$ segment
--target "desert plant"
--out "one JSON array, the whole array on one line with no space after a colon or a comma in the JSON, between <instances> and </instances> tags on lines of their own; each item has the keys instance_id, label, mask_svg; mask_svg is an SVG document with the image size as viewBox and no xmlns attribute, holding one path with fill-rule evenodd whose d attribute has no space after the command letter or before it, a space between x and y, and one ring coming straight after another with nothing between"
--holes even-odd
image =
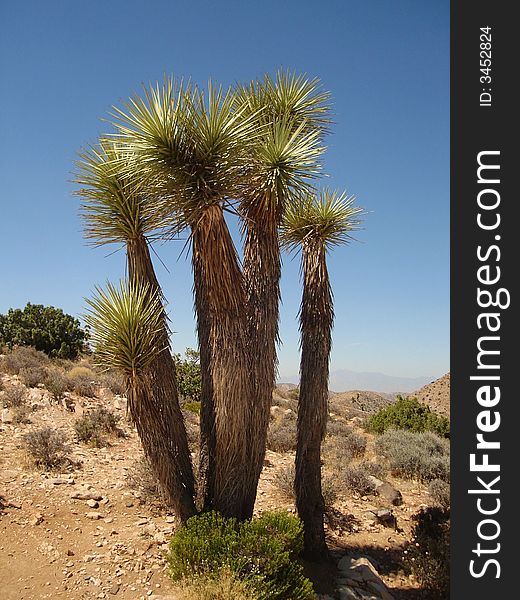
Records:
<instances>
[{"instance_id":1,"label":"desert plant","mask_svg":"<svg viewBox=\"0 0 520 600\"><path fill-rule=\"evenodd\" d=\"M450 508L451 500L451 492L449 483L443 480L439 479L435 479L430 482L428 488L428 492L433 501L436 505L441 507L442 509L447 510Z\"/></svg>"},{"instance_id":2,"label":"desert plant","mask_svg":"<svg viewBox=\"0 0 520 600\"><path fill-rule=\"evenodd\" d=\"M60 371L56 369L49 369L44 383L45 387L49 392L55 401L58 402L64 398L66 392L71 391L72 387L70 380Z\"/></svg>"},{"instance_id":3,"label":"desert plant","mask_svg":"<svg viewBox=\"0 0 520 600\"><path fill-rule=\"evenodd\" d=\"M39 384L42 384L45 380L47 376L47 370L43 367L22 367L19 372L19 376L21 381L28 387L35 387Z\"/></svg>"},{"instance_id":4,"label":"desert plant","mask_svg":"<svg viewBox=\"0 0 520 600\"><path fill-rule=\"evenodd\" d=\"M74 358L81 352L87 349L86 343L88 336L87 331L81 327L79 320L65 313L61 309L50 306L37 305L28 303L24 309L11 309L4 315L0 315L0 343L12 348L16 346L30 346L52 357L69 358Z\"/></svg>"},{"instance_id":5,"label":"desert plant","mask_svg":"<svg viewBox=\"0 0 520 600\"><path fill-rule=\"evenodd\" d=\"M5 372L18 375L22 369L43 368L49 363L48 357L43 353L31 347L18 346L13 348L4 355L0 361L0 369Z\"/></svg>"},{"instance_id":6,"label":"desert plant","mask_svg":"<svg viewBox=\"0 0 520 600\"><path fill-rule=\"evenodd\" d=\"M415 576L425 587L428 591L428 598L435 600L445 600L449 598L450 578L450 512L437 507L428 507L413 516L414 524L412 531L412 541L405 552L406 562Z\"/></svg>"},{"instance_id":7,"label":"desert plant","mask_svg":"<svg viewBox=\"0 0 520 600\"><path fill-rule=\"evenodd\" d=\"M174 587L174 591L178 593L185 600L257 600L257 597L237 576L227 569L223 568L216 577L204 576L186 578L177 583Z\"/></svg>"},{"instance_id":8,"label":"desert plant","mask_svg":"<svg viewBox=\"0 0 520 600\"><path fill-rule=\"evenodd\" d=\"M295 496L294 488L295 470L294 464L292 462L287 465L280 467L275 473L272 481L275 486L283 495L289 499L294 500Z\"/></svg>"},{"instance_id":9,"label":"desert plant","mask_svg":"<svg viewBox=\"0 0 520 600\"><path fill-rule=\"evenodd\" d=\"M167 497L180 519L184 520L195 513L194 492L194 480L191 459L183 416L177 401L174 364L168 350L165 355L165 328L163 307L157 288L131 280L116 287L109 284L106 292L98 288L96 297L87 301L90 307L86 320L92 326L95 355L100 363L121 369L125 376L130 414L139 434L145 454L152 465ZM167 396L170 391L174 393L173 397Z\"/></svg>"},{"instance_id":10,"label":"desert plant","mask_svg":"<svg viewBox=\"0 0 520 600\"><path fill-rule=\"evenodd\" d=\"M283 453L296 450L296 420L293 413L289 413L290 416L285 416L272 422L269 426L267 438L267 448L275 452Z\"/></svg>"},{"instance_id":11,"label":"desert plant","mask_svg":"<svg viewBox=\"0 0 520 600\"><path fill-rule=\"evenodd\" d=\"M370 475L379 479L384 479L387 474L388 468L385 462L381 460L376 461L365 460L360 462L358 466L368 475Z\"/></svg>"},{"instance_id":12,"label":"desert plant","mask_svg":"<svg viewBox=\"0 0 520 600\"><path fill-rule=\"evenodd\" d=\"M369 479L369 474L362 466L350 465L346 465L338 475L340 481L348 490L356 493L362 496L372 494L375 490L375 484Z\"/></svg>"},{"instance_id":13,"label":"desert plant","mask_svg":"<svg viewBox=\"0 0 520 600\"><path fill-rule=\"evenodd\" d=\"M163 506L168 503L159 481L150 462L143 456L127 471L126 478L127 483L130 488L139 492L142 501L153 506Z\"/></svg>"},{"instance_id":14,"label":"desert plant","mask_svg":"<svg viewBox=\"0 0 520 600\"><path fill-rule=\"evenodd\" d=\"M176 364L177 384L180 397L185 400L184 409L186 406L186 401L195 402L200 402L201 388L201 384L200 353L190 348L186 348L184 360L179 353L173 356Z\"/></svg>"},{"instance_id":15,"label":"desert plant","mask_svg":"<svg viewBox=\"0 0 520 600\"><path fill-rule=\"evenodd\" d=\"M106 369L99 375L100 385L101 385L107 388L114 394L122 396L126 394L126 385L123 377L120 372L113 369Z\"/></svg>"},{"instance_id":16,"label":"desert plant","mask_svg":"<svg viewBox=\"0 0 520 600\"><path fill-rule=\"evenodd\" d=\"M282 225L282 241L291 252L301 248L302 262L303 292L300 310L301 353L300 368L300 387L297 432L296 467L296 501L298 512L304 523L306 555L316 559L322 559L328 555L323 525L324 505L321 487L321 443L325 435L328 412L328 384L332 329L334 317L332 292L327 269L326 253L332 248L348 242L351 238L350 232L358 227L362 209L353 206L353 198L347 198L346 194L324 190L318 195L307 193L289 205L286 211Z\"/></svg>"},{"instance_id":17,"label":"desert plant","mask_svg":"<svg viewBox=\"0 0 520 600\"><path fill-rule=\"evenodd\" d=\"M50 470L58 469L68 462L68 453L70 449L67 443L67 435L61 430L48 427L44 427L25 434L24 439L25 446L35 465Z\"/></svg>"},{"instance_id":18,"label":"desert plant","mask_svg":"<svg viewBox=\"0 0 520 600\"><path fill-rule=\"evenodd\" d=\"M79 441L86 442L98 447L106 443L104 435L108 434L115 434L120 436L124 433L117 427L120 420L119 415L116 415L104 407L101 407L90 411L75 421L74 426L76 435Z\"/></svg>"},{"instance_id":19,"label":"desert plant","mask_svg":"<svg viewBox=\"0 0 520 600\"><path fill-rule=\"evenodd\" d=\"M22 385L8 384L4 386L4 390L2 396L2 400L5 407L12 408L18 408L23 406L26 404L28 396L27 389Z\"/></svg>"},{"instance_id":20,"label":"desert plant","mask_svg":"<svg viewBox=\"0 0 520 600\"><path fill-rule=\"evenodd\" d=\"M442 438L431 432L416 433L404 430L396 430L390 429L376 439L375 447L377 454L384 457L388 460L390 469L394 475L408 479L416 478L422 481L430 481L434 479L440 479L449 482L450 478L450 451L449 440Z\"/></svg>"},{"instance_id":21,"label":"desert plant","mask_svg":"<svg viewBox=\"0 0 520 600\"><path fill-rule=\"evenodd\" d=\"M239 522L231 517L227 519L213 511L190 518L171 540L168 558L171 577L176 580L201 576L218 577L219 573L229 571L239 578L258 600L301 600L314 598L312 584L304 576L302 567L296 560L303 547L303 534L301 521L284 513L267 513L251 521Z\"/></svg>"},{"instance_id":22,"label":"desert plant","mask_svg":"<svg viewBox=\"0 0 520 600\"><path fill-rule=\"evenodd\" d=\"M428 405L419 402L416 398L406 397L398 397L396 402L372 415L368 418L366 426L368 430L374 433L381 434L390 428L397 429L402 429L415 432L431 431L443 437L449 437L449 419L443 416L438 415L432 411Z\"/></svg>"},{"instance_id":23,"label":"desert plant","mask_svg":"<svg viewBox=\"0 0 520 600\"><path fill-rule=\"evenodd\" d=\"M365 452L367 443L366 437L356 432L348 425L342 421L336 420L330 421L327 425L327 433L324 442L324 452L326 445L328 453L334 456L338 461L348 462L350 458L357 458L363 456Z\"/></svg>"}]
</instances>

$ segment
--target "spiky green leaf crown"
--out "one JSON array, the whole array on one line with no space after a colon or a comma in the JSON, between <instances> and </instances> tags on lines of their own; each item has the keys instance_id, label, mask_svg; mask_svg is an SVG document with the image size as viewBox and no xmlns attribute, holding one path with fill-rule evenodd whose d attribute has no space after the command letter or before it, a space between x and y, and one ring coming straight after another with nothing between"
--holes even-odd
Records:
<instances>
[{"instance_id":1,"label":"spiky green leaf crown","mask_svg":"<svg viewBox=\"0 0 520 600\"><path fill-rule=\"evenodd\" d=\"M86 301L89 307L84 319L91 329L91 338L94 345L96 363L120 369L129 377L138 376L143 372L163 349L161 344L164 316L162 304L157 292L151 290L150 285L132 281L121 281L118 286L108 283L106 290L96 287L96 294Z\"/></svg>"},{"instance_id":2,"label":"spiky green leaf crown","mask_svg":"<svg viewBox=\"0 0 520 600\"><path fill-rule=\"evenodd\" d=\"M82 198L80 213L85 223L84 233L86 238L99 245L111 243L123 243L143 235L150 239L159 234L159 230L170 224L170 219L162 207L160 199L150 192L150 186L144 181L135 176L133 165L136 159L129 150L122 147L117 141L102 139L97 146L89 147L80 151L76 165L75 182L81 187L74 193Z\"/></svg>"},{"instance_id":3,"label":"spiky green leaf crown","mask_svg":"<svg viewBox=\"0 0 520 600\"><path fill-rule=\"evenodd\" d=\"M325 189L316 194L309 194L295 200L288 205L286 211L281 228L281 239L284 246L293 251L306 244L321 243L326 249L346 243L352 240L351 232L359 229L361 222L360 216L366 214L362 208L353 206L355 197L332 190Z\"/></svg>"}]
</instances>

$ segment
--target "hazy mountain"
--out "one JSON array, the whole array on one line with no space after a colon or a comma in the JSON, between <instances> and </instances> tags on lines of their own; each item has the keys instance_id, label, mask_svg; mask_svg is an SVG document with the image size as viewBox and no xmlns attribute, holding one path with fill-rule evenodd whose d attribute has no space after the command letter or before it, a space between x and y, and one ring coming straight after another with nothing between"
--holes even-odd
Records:
<instances>
[{"instance_id":1,"label":"hazy mountain","mask_svg":"<svg viewBox=\"0 0 520 600\"><path fill-rule=\"evenodd\" d=\"M331 391L340 392L348 390L370 390L370 391L391 393L400 392L407 393L415 391L433 381L436 378L426 376L413 378L392 376L377 372L358 372L347 370L338 370L330 372L329 388ZM298 382L298 376L285 376L279 377L280 381L297 384Z\"/></svg>"}]
</instances>

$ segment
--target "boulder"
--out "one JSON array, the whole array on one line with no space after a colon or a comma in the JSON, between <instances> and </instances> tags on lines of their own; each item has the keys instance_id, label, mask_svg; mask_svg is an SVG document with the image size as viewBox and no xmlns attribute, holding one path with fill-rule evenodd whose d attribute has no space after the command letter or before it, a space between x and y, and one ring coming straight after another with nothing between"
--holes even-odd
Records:
<instances>
[{"instance_id":1,"label":"boulder","mask_svg":"<svg viewBox=\"0 0 520 600\"><path fill-rule=\"evenodd\" d=\"M374 486L374 490L376 494L382 497L391 503L392 505L397 506L402 504L402 496L400 491L395 488L390 484L373 476L368 476L369 479Z\"/></svg>"}]
</instances>

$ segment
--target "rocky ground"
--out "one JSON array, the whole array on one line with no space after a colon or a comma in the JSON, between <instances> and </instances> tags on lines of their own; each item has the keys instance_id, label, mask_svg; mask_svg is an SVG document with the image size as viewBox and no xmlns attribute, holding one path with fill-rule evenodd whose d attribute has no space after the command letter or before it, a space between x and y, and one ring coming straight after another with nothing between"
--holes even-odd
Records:
<instances>
[{"instance_id":1,"label":"rocky ground","mask_svg":"<svg viewBox=\"0 0 520 600\"><path fill-rule=\"evenodd\" d=\"M103 389L97 398L87 399L68 393L72 411L54 402L47 391L40 386L29 390L32 409L28 423L14 424L6 411L0 430L0 575L2 600L39 600L47 598L74 600L113 598L117 600L168 599L181 598L174 594L167 573L165 553L175 522L173 514L145 503L141 492L129 487L127 476L142 456L139 440L133 428L124 420L125 400ZM309 572L323 598L360 599L403 599L424 598L413 578L402 571L401 560L406 541L410 539L411 516L429 501L424 485L399 480L389 482L400 490L403 502L397 507L381 496L364 497L339 493L327 531L328 539L341 568L316 569L309 565ZM23 435L44 425L62 428L69 434L71 465L61 473L44 472L32 466L23 448ZM73 422L86 409L100 405L108 407L121 415L125 437L114 437L101 449L74 441ZM260 483L256 511L279 509L294 511L294 505L280 491L274 481L276 472L294 459L293 454L268 451ZM17 384L16 376L3 375L4 382Z\"/></svg>"}]
</instances>

